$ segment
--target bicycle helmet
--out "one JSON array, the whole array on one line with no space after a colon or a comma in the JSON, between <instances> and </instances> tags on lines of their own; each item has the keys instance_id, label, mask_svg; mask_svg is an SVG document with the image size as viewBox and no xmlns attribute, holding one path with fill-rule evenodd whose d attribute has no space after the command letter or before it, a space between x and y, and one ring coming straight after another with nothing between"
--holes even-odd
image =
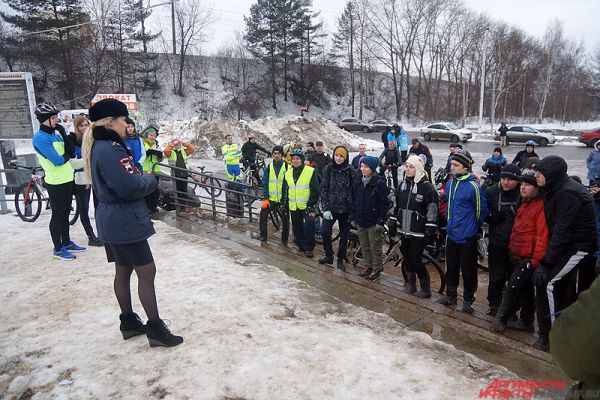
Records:
<instances>
[{"instance_id":1,"label":"bicycle helmet","mask_svg":"<svg viewBox=\"0 0 600 400\"><path fill-rule=\"evenodd\" d=\"M300 149L293 149L291 153L291 157L296 156L300 157L303 162L305 160L305 156L304 152Z\"/></svg>"},{"instance_id":2,"label":"bicycle helmet","mask_svg":"<svg viewBox=\"0 0 600 400\"><path fill-rule=\"evenodd\" d=\"M528 140L526 143L526 147L529 146L535 147L536 146L536 142L532 140Z\"/></svg>"},{"instance_id":3,"label":"bicycle helmet","mask_svg":"<svg viewBox=\"0 0 600 400\"><path fill-rule=\"evenodd\" d=\"M441 167L439 168L438 168L434 175L434 182L437 184L443 183L447 176L446 170L442 167Z\"/></svg>"},{"instance_id":4,"label":"bicycle helmet","mask_svg":"<svg viewBox=\"0 0 600 400\"><path fill-rule=\"evenodd\" d=\"M58 115L59 111L55 106L48 102L43 102L35 106L34 112L37 118L40 123L45 121L54 115Z\"/></svg>"}]
</instances>

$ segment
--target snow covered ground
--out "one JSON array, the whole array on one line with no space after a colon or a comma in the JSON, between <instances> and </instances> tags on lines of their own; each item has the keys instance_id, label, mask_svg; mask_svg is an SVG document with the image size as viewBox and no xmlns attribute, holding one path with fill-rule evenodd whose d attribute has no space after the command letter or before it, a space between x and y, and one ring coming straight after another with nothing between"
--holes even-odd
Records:
<instances>
[{"instance_id":1,"label":"snow covered ground","mask_svg":"<svg viewBox=\"0 0 600 400\"><path fill-rule=\"evenodd\" d=\"M7 398L64 398L273 399L415 399L474 398L496 378L515 379L505 368L490 364L423 334L407 330L387 316L343 303L289 277L276 268L246 257L209 240L182 233L160 222L155 222L157 234L150 239L157 265L157 292L162 316L172 321L171 330L186 337L182 345L172 349L150 348L144 336L123 341L118 330L118 307L112 291L112 267L107 265L103 248L90 248L71 263L50 259L51 244L47 227L49 214L45 213L34 223L22 223L14 214L0 216L0 253L6 256L0 281L0 392ZM83 229L77 224L73 230L74 241L84 243ZM134 308L144 317L136 295L133 277Z\"/></svg>"}]
</instances>

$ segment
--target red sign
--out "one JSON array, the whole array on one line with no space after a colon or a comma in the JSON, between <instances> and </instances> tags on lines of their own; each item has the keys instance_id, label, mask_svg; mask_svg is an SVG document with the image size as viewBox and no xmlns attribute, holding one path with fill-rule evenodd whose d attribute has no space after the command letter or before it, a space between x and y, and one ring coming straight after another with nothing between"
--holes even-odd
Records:
<instances>
[{"instance_id":1,"label":"red sign","mask_svg":"<svg viewBox=\"0 0 600 400\"><path fill-rule=\"evenodd\" d=\"M129 111L137 111L137 99L135 94L96 94L90 103L90 106L94 105L97 102L104 99L112 98L120 101L126 104Z\"/></svg>"}]
</instances>

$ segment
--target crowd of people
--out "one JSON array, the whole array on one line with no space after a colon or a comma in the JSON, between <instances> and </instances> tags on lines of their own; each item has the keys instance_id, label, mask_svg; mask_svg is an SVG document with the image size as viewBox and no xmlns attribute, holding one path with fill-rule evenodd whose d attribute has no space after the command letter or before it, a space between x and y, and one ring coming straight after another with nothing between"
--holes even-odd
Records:
<instances>
[{"instance_id":1,"label":"crowd of people","mask_svg":"<svg viewBox=\"0 0 600 400\"><path fill-rule=\"evenodd\" d=\"M567 162L555 154L540 159L535 152L535 143L527 143L510 164L498 146L483 164L486 178L473 174L474 157L458 143L451 145L446 165L432 176L433 158L428 148L416 138L410 147L407 133L395 125L385 134L385 149L378 158L367 154L365 144L358 146L359 154L351 160L347 147L337 145L330 156L321 141L274 146L270 152L255 142L253 135L241 148L228 134L222 152L227 178L236 183L241 175L240 162L254 163L257 150L272 156L262 175L262 199L260 215L260 241L267 242L269 210L278 208L283 216L281 243L288 247L290 221L294 246L307 257L313 259L317 236L321 236L324 255L317 262L346 271L346 250L348 235L354 225L361 246L363 267L360 276L370 280L380 279L383 269L383 236L386 228L392 238L399 237L407 275L404 292L423 298L431 298L431 279L422 261L426 246L445 231L446 294L436 302L446 306L456 306L461 273L463 278L462 312L471 313L478 288L477 263L479 231L485 223L489 229L489 258L488 313L496 318L489 328L495 332L514 329L534 332L534 320L538 323L538 337L533 346L548 350L551 328L564 310L592 285L597 273L598 228L600 181L600 145L588 156L589 187L567 174ZM124 339L145 333L151 345L175 346L184 340L170 333L158 313L154 288L155 264L146 238L155 233L148 214L156 210L158 163L166 158L184 184L187 177L176 172L188 170L188 158L197 150L191 144L174 138L163 150L157 142L158 126L152 124L138 134L124 104L108 98L90 108L90 118L77 117L71 136L60 132L56 108L44 102L35 109L40 128L32 143L43 169L52 207L50 227L55 259L70 260L87 249L72 242L69 235L68 212L73 191L83 205L89 203L90 185L93 189L98 238L91 227L85 207L80 208L86 215L81 219L91 245L104 245L108 262L115 262L115 293L121 309L120 328ZM149 321L145 325L132 309L129 283L133 270L139 278L139 295ZM337 251L333 249L332 232L336 221L340 232ZM392 185L388 185L386 172L391 171Z\"/></svg>"}]
</instances>

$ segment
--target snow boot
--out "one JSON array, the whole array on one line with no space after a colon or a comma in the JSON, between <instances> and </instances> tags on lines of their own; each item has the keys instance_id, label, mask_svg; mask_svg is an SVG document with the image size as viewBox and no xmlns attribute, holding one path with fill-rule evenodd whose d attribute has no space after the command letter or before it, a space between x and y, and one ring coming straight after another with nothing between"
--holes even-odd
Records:
<instances>
[{"instance_id":1,"label":"snow boot","mask_svg":"<svg viewBox=\"0 0 600 400\"><path fill-rule=\"evenodd\" d=\"M421 288L418 292L417 290L416 296L420 298L430 298L431 296L431 282L429 274L428 274L423 278L419 278L420 288Z\"/></svg>"},{"instance_id":2,"label":"snow boot","mask_svg":"<svg viewBox=\"0 0 600 400\"><path fill-rule=\"evenodd\" d=\"M342 271L346 272L346 270L345 263L343 258L338 257L337 262L337 268L341 270Z\"/></svg>"},{"instance_id":3,"label":"snow boot","mask_svg":"<svg viewBox=\"0 0 600 400\"><path fill-rule=\"evenodd\" d=\"M413 294L417 291L416 286L416 273L412 272L407 272L407 278L403 292L407 294Z\"/></svg>"},{"instance_id":4,"label":"snow boot","mask_svg":"<svg viewBox=\"0 0 600 400\"><path fill-rule=\"evenodd\" d=\"M328 266L333 267L333 257L330 257L326 256L324 257L319 259L318 262L320 264L324 264Z\"/></svg>"},{"instance_id":5,"label":"snow boot","mask_svg":"<svg viewBox=\"0 0 600 400\"><path fill-rule=\"evenodd\" d=\"M314 256L314 254L312 250L306 250L305 253L306 257L309 258L313 258Z\"/></svg>"},{"instance_id":6,"label":"snow boot","mask_svg":"<svg viewBox=\"0 0 600 400\"><path fill-rule=\"evenodd\" d=\"M436 302L445 306L455 305L457 304L457 300L456 297L445 296L436 301Z\"/></svg>"},{"instance_id":7,"label":"snow boot","mask_svg":"<svg viewBox=\"0 0 600 400\"><path fill-rule=\"evenodd\" d=\"M103 246L104 244L102 241L97 238L93 232L92 231L90 235L88 235L88 246L99 247Z\"/></svg>"},{"instance_id":8,"label":"snow boot","mask_svg":"<svg viewBox=\"0 0 600 400\"><path fill-rule=\"evenodd\" d=\"M170 347L177 346L183 342L183 337L174 335L172 334L163 320L156 321L147 321L147 336L150 346L153 347L159 346Z\"/></svg>"},{"instance_id":9,"label":"snow boot","mask_svg":"<svg viewBox=\"0 0 600 400\"><path fill-rule=\"evenodd\" d=\"M515 321L509 320L506 325L509 328L516 330L523 331L527 331L534 332L535 329L533 323L526 323L521 320Z\"/></svg>"},{"instance_id":10,"label":"snow boot","mask_svg":"<svg viewBox=\"0 0 600 400\"><path fill-rule=\"evenodd\" d=\"M368 267L367 267L363 269L363 271L358 275L361 277L365 278L370 275L373 271L372 268Z\"/></svg>"},{"instance_id":11,"label":"snow boot","mask_svg":"<svg viewBox=\"0 0 600 400\"><path fill-rule=\"evenodd\" d=\"M376 269L375 270L374 268L372 273L365 278L372 281L374 281L380 278L381 273L383 270L383 268L381 267Z\"/></svg>"},{"instance_id":12,"label":"snow boot","mask_svg":"<svg viewBox=\"0 0 600 400\"><path fill-rule=\"evenodd\" d=\"M474 310L472 306L473 301L464 301L463 304L462 308L462 312L466 313L471 314L475 311Z\"/></svg>"},{"instance_id":13,"label":"snow boot","mask_svg":"<svg viewBox=\"0 0 600 400\"><path fill-rule=\"evenodd\" d=\"M543 351L549 351L549 341L547 336L539 336L539 337L536 342L533 343L533 347Z\"/></svg>"},{"instance_id":14,"label":"snow boot","mask_svg":"<svg viewBox=\"0 0 600 400\"><path fill-rule=\"evenodd\" d=\"M135 312L130 314L120 314L119 318L121 322L120 325L120 330L124 340L128 339L135 336L145 334L147 333L147 328L139 317Z\"/></svg>"}]
</instances>

